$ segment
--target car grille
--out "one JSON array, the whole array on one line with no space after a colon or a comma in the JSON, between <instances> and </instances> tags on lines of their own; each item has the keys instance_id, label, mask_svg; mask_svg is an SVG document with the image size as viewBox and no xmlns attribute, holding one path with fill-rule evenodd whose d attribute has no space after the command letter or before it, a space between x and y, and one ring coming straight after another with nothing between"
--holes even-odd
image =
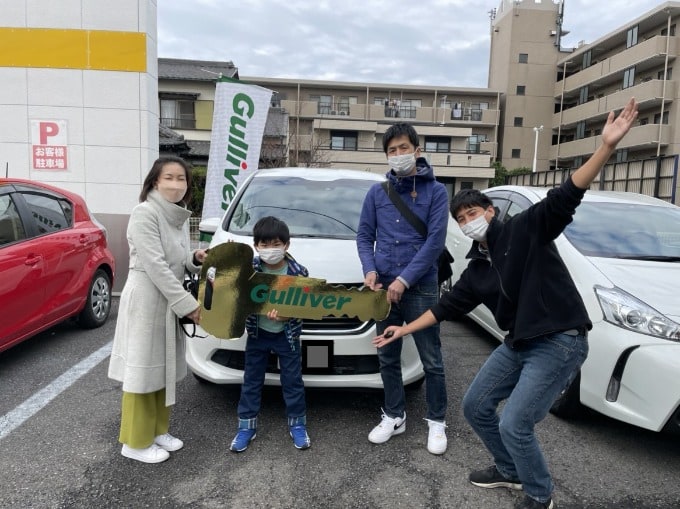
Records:
<instances>
[{"instance_id":1,"label":"car grille","mask_svg":"<svg viewBox=\"0 0 680 509\"><path fill-rule=\"evenodd\" d=\"M356 318L340 317L327 316L319 320L303 319L302 332L302 336L309 335L354 335L364 333L373 326L375 322L371 320L364 322Z\"/></svg>"},{"instance_id":2,"label":"car grille","mask_svg":"<svg viewBox=\"0 0 680 509\"><path fill-rule=\"evenodd\" d=\"M332 358L333 366L324 374L333 375L352 375L375 374L379 373L379 363L377 355L360 355L356 356L346 355L337 355ZM244 371L245 353L241 351L223 350L221 349L216 351L211 360L216 363L231 369ZM279 374L279 372L276 354L270 354L268 361L266 372L271 373ZM302 374L315 374L315 372L309 370L302 366Z\"/></svg>"}]
</instances>

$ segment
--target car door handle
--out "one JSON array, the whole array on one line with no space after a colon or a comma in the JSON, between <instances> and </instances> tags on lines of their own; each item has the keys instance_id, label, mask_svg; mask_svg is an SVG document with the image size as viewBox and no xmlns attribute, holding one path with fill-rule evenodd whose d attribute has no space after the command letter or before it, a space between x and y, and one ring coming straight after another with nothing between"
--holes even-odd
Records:
<instances>
[{"instance_id":1,"label":"car door handle","mask_svg":"<svg viewBox=\"0 0 680 509\"><path fill-rule=\"evenodd\" d=\"M28 256L25 261L25 265L33 266L42 261L42 256L40 255L28 255Z\"/></svg>"}]
</instances>

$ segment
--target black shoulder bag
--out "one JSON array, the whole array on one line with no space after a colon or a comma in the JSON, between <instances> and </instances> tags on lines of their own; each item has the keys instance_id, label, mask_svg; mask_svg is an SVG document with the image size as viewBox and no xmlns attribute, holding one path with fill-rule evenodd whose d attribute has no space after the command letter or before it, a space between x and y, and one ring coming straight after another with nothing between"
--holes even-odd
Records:
<instances>
[{"instance_id":1,"label":"black shoulder bag","mask_svg":"<svg viewBox=\"0 0 680 509\"><path fill-rule=\"evenodd\" d=\"M381 184L385 192L404 218L423 236L427 238L427 228L424 222L414 214L400 198L396 192L392 193L389 192L389 181L385 181ZM438 258L438 283L440 284L450 278L453 274L451 264L455 260L445 246Z\"/></svg>"}]
</instances>

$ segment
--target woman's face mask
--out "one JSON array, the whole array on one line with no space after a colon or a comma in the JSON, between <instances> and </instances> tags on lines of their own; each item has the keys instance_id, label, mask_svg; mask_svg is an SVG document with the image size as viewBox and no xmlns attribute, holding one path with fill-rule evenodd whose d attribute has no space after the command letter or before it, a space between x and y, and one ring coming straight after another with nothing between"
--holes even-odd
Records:
<instances>
[{"instance_id":1,"label":"woman's face mask","mask_svg":"<svg viewBox=\"0 0 680 509\"><path fill-rule=\"evenodd\" d=\"M473 220L468 222L464 225L460 226L463 234L470 238L479 242L482 242L486 240L486 235L488 228L489 224L486 219L486 213L484 213L479 216Z\"/></svg>"},{"instance_id":2,"label":"woman's face mask","mask_svg":"<svg viewBox=\"0 0 680 509\"><path fill-rule=\"evenodd\" d=\"M415 166L416 162L415 152L411 153L393 156L388 157L388 165L394 172L398 176L404 176L408 175L412 171Z\"/></svg>"}]
</instances>

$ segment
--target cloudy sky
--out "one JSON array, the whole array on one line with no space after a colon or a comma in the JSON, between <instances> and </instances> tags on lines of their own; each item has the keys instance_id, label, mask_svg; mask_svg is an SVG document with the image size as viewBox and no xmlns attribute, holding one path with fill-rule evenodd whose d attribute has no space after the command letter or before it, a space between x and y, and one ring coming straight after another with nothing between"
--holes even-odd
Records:
<instances>
[{"instance_id":1,"label":"cloudy sky","mask_svg":"<svg viewBox=\"0 0 680 509\"><path fill-rule=\"evenodd\" d=\"M238 67L240 76L313 79L362 82L487 87L489 43L489 11L501 4L499 0L158 0L158 49L160 57L206 60L231 61ZM564 28L571 32L563 38L563 47L574 47L580 39L589 42L634 19L663 2L659 0L565 0Z\"/></svg>"}]
</instances>

